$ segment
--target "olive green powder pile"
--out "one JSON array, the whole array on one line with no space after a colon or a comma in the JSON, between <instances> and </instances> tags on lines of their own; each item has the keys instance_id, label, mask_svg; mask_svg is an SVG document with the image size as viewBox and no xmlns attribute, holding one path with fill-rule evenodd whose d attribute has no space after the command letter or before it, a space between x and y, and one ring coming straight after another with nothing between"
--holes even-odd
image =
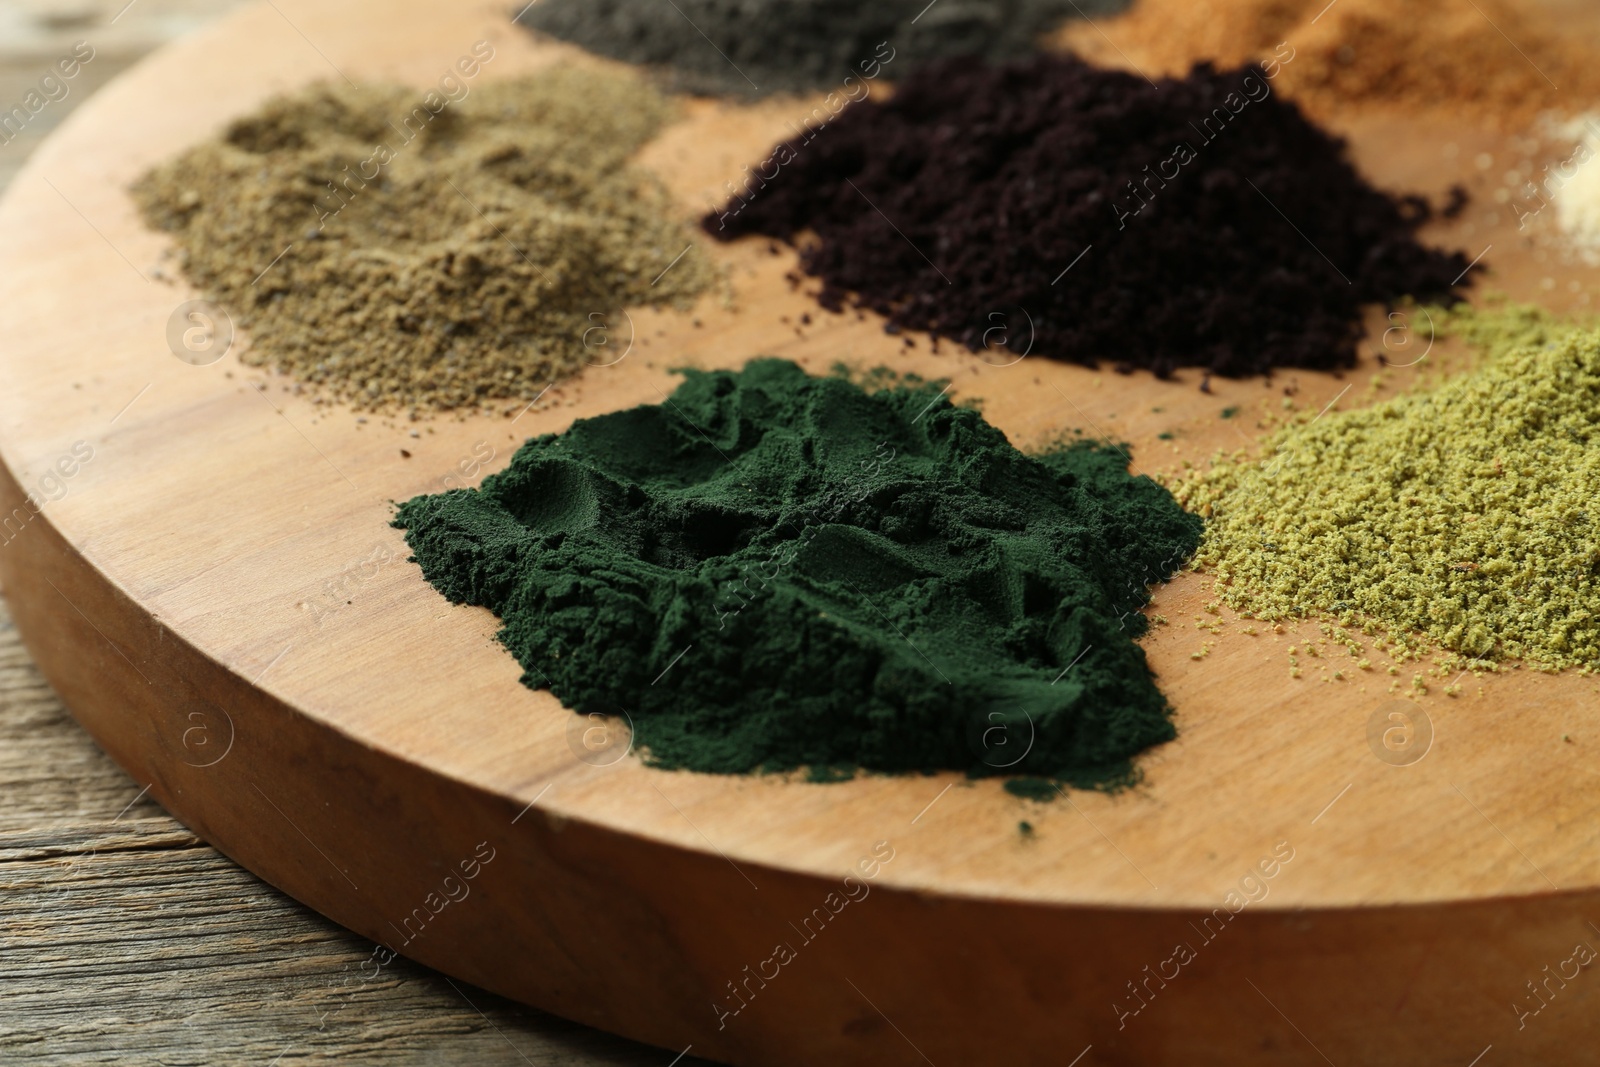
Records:
<instances>
[{"instance_id":1,"label":"olive green powder pile","mask_svg":"<svg viewBox=\"0 0 1600 1067\"><path fill-rule=\"evenodd\" d=\"M1178 498L1209 518L1197 564L1214 572L1220 597L1244 613L1267 619L1326 613L1396 641L1402 654L1440 646L1465 658L1484 661L1523 660L1544 669L1600 666L1600 332L1556 322L1540 312L1515 307L1475 312L1464 307L1434 319L1479 348L1483 365L1432 389L1406 394L1364 410L1337 413L1279 432L1259 458L1227 457L1177 489Z\"/></svg>"},{"instance_id":2,"label":"olive green powder pile","mask_svg":"<svg viewBox=\"0 0 1600 1067\"><path fill-rule=\"evenodd\" d=\"M503 621L500 639L524 668L523 683L548 690L575 712L628 718L636 747L658 766L722 773L801 769L822 780L865 768L884 772L950 769L1010 777L1013 792L1048 797L1058 782L1105 787L1131 782L1133 755L1174 735L1168 707L1134 638L1144 632L1148 588L1181 567L1199 541L1200 523L1149 478L1132 476L1120 448L1079 444L1032 456L1019 452L976 411L955 407L934 387L900 383L868 391L842 377L814 378L785 360L757 360L739 372L691 372L667 402L578 421L566 433L530 439L483 487L414 498L396 516L426 578L451 601L487 607Z\"/></svg>"},{"instance_id":3,"label":"olive green powder pile","mask_svg":"<svg viewBox=\"0 0 1600 1067\"><path fill-rule=\"evenodd\" d=\"M185 274L251 333L245 362L282 369L329 397L369 409L470 409L502 400L531 400L555 378L615 356L594 346L596 324L616 329L622 307L686 305L709 287L715 275L657 181L627 162L655 134L670 116L668 101L636 78L560 68L522 79L463 86L458 102L396 85L320 85L278 99L141 178L133 192L149 224L173 233Z\"/></svg>"}]
</instances>

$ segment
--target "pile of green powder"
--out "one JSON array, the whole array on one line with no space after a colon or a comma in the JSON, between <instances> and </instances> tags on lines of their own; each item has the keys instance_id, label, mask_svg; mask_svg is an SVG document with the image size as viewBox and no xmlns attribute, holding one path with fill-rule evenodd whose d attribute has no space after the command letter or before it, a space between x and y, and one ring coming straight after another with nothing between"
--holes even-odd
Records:
<instances>
[{"instance_id":1,"label":"pile of green powder","mask_svg":"<svg viewBox=\"0 0 1600 1067\"><path fill-rule=\"evenodd\" d=\"M1269 620L1321 612L1381 634L1414 652L1430 643L1475 660L1525 660L1538 668L1600 667L1600 332L1556 322L1537 311L1516 307L1477 311L1462 307L1453 312L1431 311L1436 322L1479 347L1484 363L1472 372L1361 411L1333 413L1276 434L1261 457L1231 456L1177 488L1178 497L1210 519L1196 564L1215 572L1220 597L1242 612Z\"/></svg>"},{"instance_id":2,"label":"pile of green powder","mask_svg":"<svg viewBox=\"0 0 1600 1067\"><path fill-rule=\"evenodd\" d=\"M974 775L1012 775L1014 792L1047 793L1050 781L1110 787L1132 781L1131 756L1175 733L1139 644L1148 587L1179 569L1198 543L1201 523L1152 480L1128 474L1126 454L1111 446L1078 445L1025 456L975 411L954 407L932 387L902 383L868 391L842 377L814 378L786 360L758 360L739 372L691 372L667 402L579 421L563 434L533 438L479 490L456 490L405 502L396 519L428 580L451 601L488 607L504 622L500 638L525 669L524 684L548 689L575 712L628 716L647 759L660 766L722 773L807 769L820 780L863 768L885 772L960 769Z\"/></svg>"},{"instance_id":3,"label":"pile of green powder","mask_svg":"<svg viewBox=\"0 0 1600 1067\"><path fill-rule=\"evenodd\" d=\"M562 68L522 79L475 85L457 78L457 100L392 85L319 85L273 101L140 179L133 193L149 223L174 235L185 274L251 333L245 361L285 370L329 396L365 408L469 408L534 397L556 377L615 357L585 344L592 328L630 305L685 305L713 282L714 269L693 243L660 184L627 161L669 118L669 103L638 79Z\"/></svg>"}]
</instances>

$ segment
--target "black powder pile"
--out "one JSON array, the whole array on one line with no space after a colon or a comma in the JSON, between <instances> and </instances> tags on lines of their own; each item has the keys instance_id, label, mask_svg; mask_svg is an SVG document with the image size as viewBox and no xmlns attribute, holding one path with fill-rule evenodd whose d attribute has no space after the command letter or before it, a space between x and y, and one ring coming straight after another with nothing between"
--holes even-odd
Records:
<instances>
[{"instance_id":1,"label":"black powder pile","mask_svg":"<svg viewBox=\"0 0 1600 1067\"><path fill-rule=\"evenodd\" d=\"M576 713L624 716L637 746L654 765L720 773L806 769L825 780L863 768L886 772L949 769L1009 778L1012 792L1049 797L1055 782L1110 788L1134 780L1133 755L1174 735L1168 706L1135 639L1145 631L1148 587L1169 577L1197 547L1202 525L1153 480L1131 475L1121 448L1078 444L1025 456L976 411L955 407L932 385L905 384L869 391L842 378L813 378L789 361L756 360L739 372L690 372L668 402L577 421L565 433L534 438L480 487L415 498L396 517L426 578L450 601L485 606L502 620L501 640L522 666L524 684L550 691Z\"/></svg>"},{"instance_id":2,"label":"black powder pile","mask_svg":"<svg viewBox=\"0 0 1600 1067\"><path fill-rule=\"evenodd\" d=\"M677 0L541 0L523 10L517 20L526 27L616 59L656 68L674 89L696 93L752 96L840 88L845 77L891 77L906 63L971 53L997 60L1033 52L1036 39L1068 18L1121 11L1127 0L939 0L934 5L921 0Z\"/></svg>"},{"instance_id":3,"label":"black powder pile","mask_svg":"<svg viewBox=\"0 0 1600 1067\"><path fill-rule=\"evenodd\" d=\"M977 348L1003 315L1011 349L1092 365L1102 361L1165 375L1184 365L1235 378L1285 367L1332 369L1354 365L1363 304L1449 297L1467 276L1467 257L1423 247L1415 234L1436 212L1419 196L1390 197L1369 185L1347 160L1343 141L1321 130L1272 90L1277 64L1221 70L1202 64L1186 77L1151 83L1137 75L1091 67L1076 58L1041 56L998 67L956 58L918 68L889 99L853 103L829 124L779 146L734 184L735 197L703 223L720 240L758 233L802 243L801 267L822 280L820 303L834 311L851 302L886 316L889 329L921 329ZM1444 213L1460 209L1459 192Z\"/></svg>"}]
</instances>

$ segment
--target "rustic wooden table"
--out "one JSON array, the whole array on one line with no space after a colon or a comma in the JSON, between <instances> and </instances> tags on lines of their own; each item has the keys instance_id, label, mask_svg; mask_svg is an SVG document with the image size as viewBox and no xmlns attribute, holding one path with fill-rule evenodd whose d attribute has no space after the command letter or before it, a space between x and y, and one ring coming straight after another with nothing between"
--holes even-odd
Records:
<instances>
[{"instance_id":1,"label":"rustic wooden table","mask_svg":"<svg viewBox=\"0 0 1600 1067\"><path fill-rule=\"evenodd\" d=\"M289 1065L333 1060L357 1064L666 1065L673 1055L541 1014L400 958L373 976L372 945L299 905L207 846L162 810L80 730L35 669L0 599L0 923L0 1062ZM0 190L7 185L34 146L93 90L159 44L239 5L235 0L0 0L0 111L20 102L55 60L82 39L96 52L64 96L42 108L16 138L0 144Z\"/></svg>"}]
</instances>

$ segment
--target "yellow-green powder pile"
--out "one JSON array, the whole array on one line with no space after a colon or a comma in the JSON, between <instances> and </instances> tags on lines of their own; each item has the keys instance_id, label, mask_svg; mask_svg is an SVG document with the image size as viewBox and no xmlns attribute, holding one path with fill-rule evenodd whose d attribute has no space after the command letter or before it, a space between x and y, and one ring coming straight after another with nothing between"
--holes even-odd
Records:
<instances>
[{"instance_id":1,"label":"yellow-green powder pile","mask_svg":"<svg viewBox=\"0 0 1600 1067\"><path fill-rule=\"evenodd\" d=\"M1560 323L1525 307L1476 312L1464 308L1434 317L1478 347L1485 362L1473 372L1363 410L1334 414L1279 432L1258 457L1230 456L1176 488L1179 501L1209 518L1196 564L1215 573L1219 596L1245 614L1268 619L1327 613L1417 648L1418 639L1482 661L1520 659L1547 669L1600 664L1600 332Z\"/></svg>"},{"instance_id":2,"label":"yellow-green powder pile","mask_svg":"<svg viewBox=\"0 0 1600 1067\"><path fill-rule=\"evenodd\" d=\"M174 235L185 274L251 333L244 361L285 370L325 395L366 408L452 409L532 399L556 377L615 357L592 346L606 328L619 329L621 309L642 305L685 305L711 285L715 273L658 180L628 163L632 154L655 135L672 113L668 101L636 78L560 67L513 81L454 80L452 96L391 85L319 85L276 99L140 179L133 192L149 223Z\"/></svg>"}]
</instances>

